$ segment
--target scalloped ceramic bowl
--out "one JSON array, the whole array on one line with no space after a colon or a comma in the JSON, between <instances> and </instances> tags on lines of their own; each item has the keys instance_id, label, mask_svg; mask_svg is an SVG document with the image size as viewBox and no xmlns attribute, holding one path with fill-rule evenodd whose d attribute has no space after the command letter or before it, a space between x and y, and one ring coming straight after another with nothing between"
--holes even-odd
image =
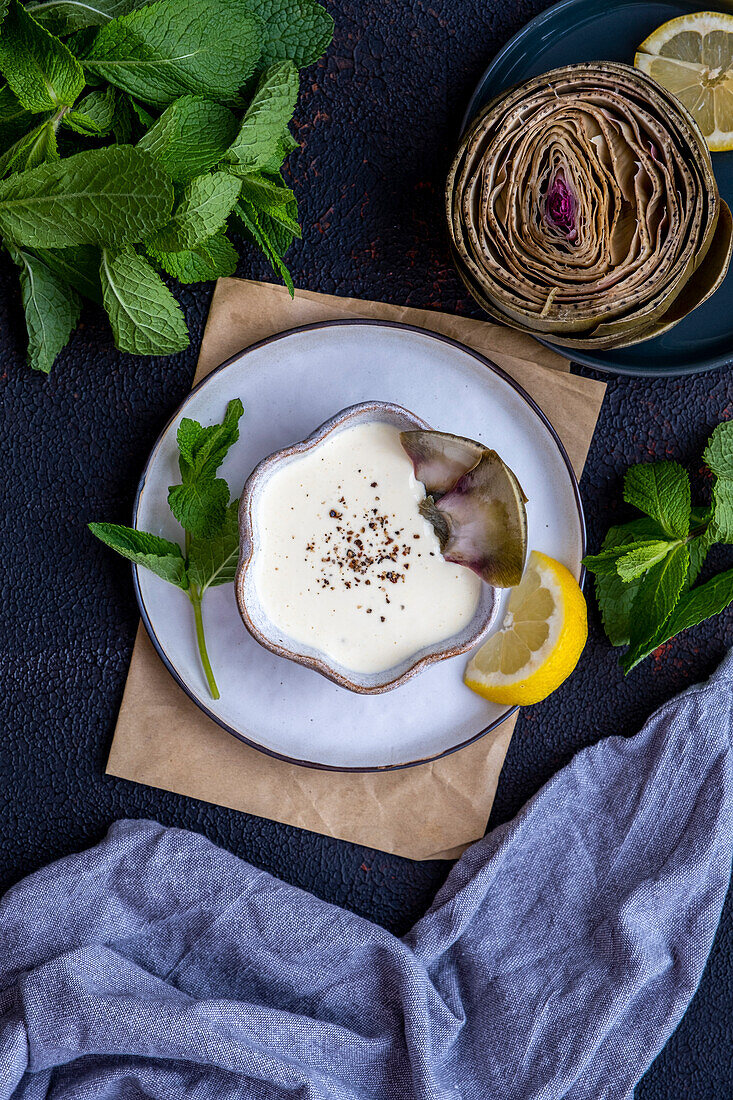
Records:
<instances>
[{"instance_id":1,"label":"scalloped ceramic bowl","mask_svg":"<svg viewBox=\"0 0 733 1100\"><path fill-rule=\"evenodd\" d=\"M473 619L460 633L421 649L394 667L375 673L358 673L339 665L321 651L291 639L266 615L258 598L254 566L258 551L258 501L268 480L277 469L316 448L326 439L359 421L388 423L402 430L430 428L422 419L400 406L384 402L370 401L348 407L324 423L303 441L278 451L266 458L253 470L244 487L239 510L240 554L235 583L237 605L246 628L259 643L271 652L312 669L348 690L362 694L378 694L396 688L432 664L464 653L480 643L489 633L497 612L498 602L494 588L483 583L479 603Z\"/></svg>"}]
</instances>

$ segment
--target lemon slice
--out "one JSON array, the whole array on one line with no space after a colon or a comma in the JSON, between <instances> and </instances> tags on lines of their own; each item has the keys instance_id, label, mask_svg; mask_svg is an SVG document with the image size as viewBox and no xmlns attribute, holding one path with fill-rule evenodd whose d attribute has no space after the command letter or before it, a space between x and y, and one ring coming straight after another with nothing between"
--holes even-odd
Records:
<instances>
[{"instance_id":1,"label":"lemon slice","mask_svg":"<svg viewBox=\"0 0 733 1100\"><path fill-rule=\"evenodd\" d=\"M733 15L710 12L701 12L682 16L665 23L642 43L635 57L634 65L655 79L687 107L697 123L712 151L733 150Z\"/></svg>"},{"instance_id":2,"label":"lemon slice","mask_svg":"<svg viewBox=\"0 0 733 1100\"><path fill-rule=\"evenodd\" d=\"M544 699L568 677L575 667L586 642L588 633L586 603L578 583L566 567L543 553L534 550L530 556L521 583L512 591L503 625L470 660L464 676L466 685L489 701L505 705L527 705Z\"/></svg>"}]
</instances>

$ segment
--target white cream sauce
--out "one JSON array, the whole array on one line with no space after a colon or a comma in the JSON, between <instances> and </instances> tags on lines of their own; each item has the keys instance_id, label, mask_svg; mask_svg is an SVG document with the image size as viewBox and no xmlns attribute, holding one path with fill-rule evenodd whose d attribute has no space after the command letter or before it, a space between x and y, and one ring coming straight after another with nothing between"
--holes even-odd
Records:
<instances>
[{"instance_id":1,"label":"white cream sauce","mask_svg":"<svg viewBox=\"0 0 733 1100\"><path fill-rule=\"evenodd\" d=\"M255 561L255 583L262 607L272 622L294 640L312 646L346 669L361 673L377 673L393 667L425 647L448 638L464 629L476 614L482 581L467 568L445 562L432 526L417 510L426 490L414 477L412 464L400 444L398 428L376 421L349 426L280 468L267 480L258 500L256 522L260 546Z\"/></svg>"}]
</instances>

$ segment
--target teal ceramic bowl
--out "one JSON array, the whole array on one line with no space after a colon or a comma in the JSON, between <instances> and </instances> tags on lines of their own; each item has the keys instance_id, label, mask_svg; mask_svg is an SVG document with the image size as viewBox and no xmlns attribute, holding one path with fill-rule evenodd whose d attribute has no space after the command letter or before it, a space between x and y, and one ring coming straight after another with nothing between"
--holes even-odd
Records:
<instances>
[{"instance_id":1,"label":"teal ceramic bowl","mask_svg":"<svg viewBox=\"0 0 733 1100\"><path fill-rule=\"evenodd\" d=\"M687 13L708 10L733 11L733 3L711 0L706 4L681 1L645 3L640 0L562 0L530 22L502 49L481 78L464 117L463 131L480 109L505 88L566 64L607 60L632 63L638 45L663 22ZM633 347L598 353L572 351L573 360L607 373L642 376L691 374L733 364L733 266L722 286L711 299L668 333ZM713 154L713 166L722 196L733 209L733 152ZM568 356L567 350L546 340L542 342Z\"/></svg>"}]
</instances>

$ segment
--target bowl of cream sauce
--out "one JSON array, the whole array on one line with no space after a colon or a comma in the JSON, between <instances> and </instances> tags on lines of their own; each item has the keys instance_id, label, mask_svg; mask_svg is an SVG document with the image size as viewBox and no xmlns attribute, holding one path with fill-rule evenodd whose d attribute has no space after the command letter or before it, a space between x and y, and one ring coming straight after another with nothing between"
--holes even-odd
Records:
<instances>
[{"instance_id":1,"label":"bowl of cream sauce","mask_svg":"<svg viewBox=\"0 0 733 1100\"><path fill-rule=\"evenodd\" d=\"M400 443L400 431L430 427L407 409L388 403L370 400L340 411L304 440L271 455L258 464L246 482L240 504L240 555L235 584L237 604L245 626L257 641L272 652L310 668L351 691L367 694L391 690L433 663L468 651L487 637L497 612L497 593L470 570L444 560L434 528L418 511L426 489L414 476L413 465Z\"/></svg>"}]
</instances>

